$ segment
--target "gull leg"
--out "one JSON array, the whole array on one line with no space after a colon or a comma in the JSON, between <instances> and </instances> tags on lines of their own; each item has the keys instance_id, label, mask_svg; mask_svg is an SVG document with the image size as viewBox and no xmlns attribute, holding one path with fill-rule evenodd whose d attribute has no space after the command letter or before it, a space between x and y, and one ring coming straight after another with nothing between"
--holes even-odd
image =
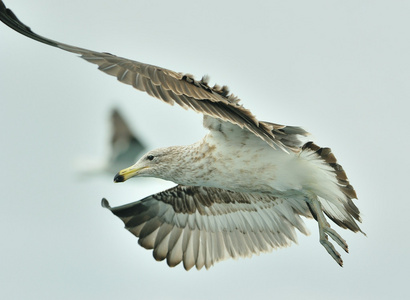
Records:
<instances>
[{"instance_id":1,"label":"gull leg","mask_svg":"<svg viewBox=\"0 0 410 300\"><path fill-rule=\"evenodd\" d=\"M309 197L307 202L308 202L310 208L318 223L319 228L320 242L324 247L327 251L340 266L343 266L343 261L340 254L336 250L332 243L328 239L328 235L342 248L348 253L348 246L346 242L336 231L331 228L324 215L320 203L316 198L317 197L311 198Z\"/></svg>"}]
</instances>

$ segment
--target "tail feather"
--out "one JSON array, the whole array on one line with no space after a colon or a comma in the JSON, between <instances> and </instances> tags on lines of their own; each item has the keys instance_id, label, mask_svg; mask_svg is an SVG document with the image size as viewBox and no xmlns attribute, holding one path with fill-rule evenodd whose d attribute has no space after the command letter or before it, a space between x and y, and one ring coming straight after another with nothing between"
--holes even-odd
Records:
<instances>
[{"instance_id":1,"label":"tail feather","mask_svg":"<svg viewBox=\"0 0 410 300\"><path fill-rule=\"evenodd\" d=\"M316 153L327 165L331 167L335 175L340 190L345 196L342 202L344 210L348 213L348 217L344 219L337 218L334 213L331 212L330 206L324 205L323 209L326 215L334 222L339 226L343 228L347 228L355 232L359 231L362 232L360 228L354 220L361 222L360 212L356 205L353 203L352 199L357 199L357 195L355 190L349 182L348 178L342 166L338 164L336 159L330 148L323 148L317 145L312 142L307 142L302 146L302 150L310 150Z\"/></svg>"}]
</instances>

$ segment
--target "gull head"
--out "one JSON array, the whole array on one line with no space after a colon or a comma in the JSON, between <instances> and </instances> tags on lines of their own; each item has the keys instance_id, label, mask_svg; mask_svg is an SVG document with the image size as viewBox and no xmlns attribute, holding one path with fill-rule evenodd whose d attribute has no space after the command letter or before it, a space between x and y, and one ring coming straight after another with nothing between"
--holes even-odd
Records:
<instances>
[{"instance_id":1,"label":"gull head","mask_svg":"<svg viewBox=\"0 0 410 300\"><path fill-rule=\"evenodd\" d=\"M172 180L170 176L172 177L171 173L174 168L178 168L179 157L181 156L181 151L185 147L176 146L172 146L174 147L161 148L150 151L144 155L133 165L120 171L116 174L114 178L114 183L123 182L133 177L155 177L164 179L168 180Z\"/></svg>"}]
</instances>

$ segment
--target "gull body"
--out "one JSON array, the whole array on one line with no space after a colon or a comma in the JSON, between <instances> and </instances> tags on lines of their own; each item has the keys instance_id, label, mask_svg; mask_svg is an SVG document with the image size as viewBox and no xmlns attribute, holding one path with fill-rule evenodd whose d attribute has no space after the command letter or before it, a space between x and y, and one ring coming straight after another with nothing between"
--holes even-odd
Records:
<instances>
[{"instance_id":1,"label":"gull body","mask_svg":"<svg viewBox=\"0 0 410 300\"><path fill-rule=\"evenodd\" d=\"M124 181L134 176L159 178L187 186L203 186L228 189L232 191L258 193L265 193L275 196L281 196L303 194L306 190L327 198L334 198L343 197L333 173L333 169L325 164L310 149L296 153L274 149L250 132L230 123L217 121L211 118L204 117L204 126L211 131L206 136L196 143L186 146L174 146L156 149L145 154L132 166L119 172L115 180L117 182ZM329 183L329 187L323 187L325 183ZM213 125L218 125L216 129Z\"/></svg>"}]
</instances>

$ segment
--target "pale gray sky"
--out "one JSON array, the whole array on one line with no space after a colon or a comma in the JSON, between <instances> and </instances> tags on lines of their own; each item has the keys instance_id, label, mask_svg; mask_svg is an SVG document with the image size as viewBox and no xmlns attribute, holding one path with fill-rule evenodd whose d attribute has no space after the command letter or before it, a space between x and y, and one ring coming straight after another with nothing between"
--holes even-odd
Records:
<instances>
[{"instance_id":1,"label":"pale gray sky","mask_svg":"<svg viewBox=\"0 0 410 300\"><path fill-rule=\"evenodd\" d=\"M141 248L134 237L124 229L121 221L100 206L101 197L107 197L113 206L131 202L163 189L168 185L158 180L139 179L121 184L112 183L112 176L85 179L78 176L73 166L77 158L85 155L102 156L106 153L109 110L114 106L120 107L135 129L153 147L193 143L205 133L200 115L167 105L116 81L74 55L33 41L0 24L0 135L1 145L0 216L0 299L246 299L259 297L283 299L398 299L407 294L410 243L407 217L410 204L407 193L410 162L408 153L410 54L410 3L406 1L205 1L103 1L7 0L6 5L37 33L67 43L99 51L103 51L195 75L209 74L212 82L226 84L260 120L305 127L319 145L331 147L360 195L357 204L363 215L362 228L369 237L338 229L349 245L351 254L343 254L344 268L338 266L319 243L317 226L314 221L306 221L312 233L309 237L300 236L299 245L246 259L224 261L207 271L185 271L181 266L171 269L164 263L155 262L150 251Z\"/></svg>"}]
</instances>

